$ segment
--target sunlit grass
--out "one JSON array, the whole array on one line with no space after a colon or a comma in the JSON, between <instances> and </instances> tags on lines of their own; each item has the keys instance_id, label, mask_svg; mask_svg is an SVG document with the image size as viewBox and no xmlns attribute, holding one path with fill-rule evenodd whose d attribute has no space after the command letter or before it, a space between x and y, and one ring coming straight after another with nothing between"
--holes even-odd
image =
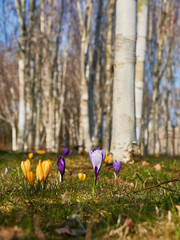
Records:
<instances>
[{"instance_id":1,"label":"sunlit grass","mask_svg":"<svg viewBox=\"0 0 180 240\"><path fill-rule=\"evenodd\" d=\"M162 185L170 190L159 187L155 189L134 193L134 191L151 185L177 178L180 167L180 158L154 157L147 157L143 159L147 164L143 166L141 162L133 164L123 164L117 180L114 179L114 171L111 164L103 164L98 179L94 195L92 191L94 180L94 171L90 162L88 156L75 154L65 157L66 161L66 169L62 185L58 183L59 173L56 163L59 156L55 159L55 154L45 154L41 155L35 154L31 160L31 171L36 175L36 166L40 160L50 159L52 163L52 170L45 184L44 188L35 180L35 184L33 188L26 184L20 167L21 161L28 158L28 154L16 153L2 152L0 156L0 225L5 228L17 226L22 229L21 238L28 239L36 239L40 238L37 234L43 234L49 239L55 239L62 235L64 240L68 235L67 233L58 234L56 230L62 227L69 226L69 228L76 229L78 239L84 239L88 231L91 231L92 237L97 239L103 236L107 239L121 236L127 232L130 237L137 236L137 239L148 239L149 235L157 237L161 236L164 239L179 239L180 233L180 229L178 213L175 205L180 205L180 182ZM133 226L133 230L119 229L115 236L113 231L121 227L128 218L132 220ZM83 181L79 179L78 173L85 173L87 178ZM87 230L86 233L79 230L78 220ZM158 171L153 167L159 163L161 169ZM4 173L7 166L8 174ZM92 222L92 228L87 226Z\"/></svg>"}]
</instances>

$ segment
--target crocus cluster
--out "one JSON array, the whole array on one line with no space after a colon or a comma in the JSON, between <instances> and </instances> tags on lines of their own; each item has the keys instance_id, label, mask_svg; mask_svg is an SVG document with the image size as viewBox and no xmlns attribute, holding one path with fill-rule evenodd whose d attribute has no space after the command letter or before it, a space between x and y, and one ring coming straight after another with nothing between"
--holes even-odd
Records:
<instances>
[{"instance_id":1,"label":"crocus cluster","mask_svg":"<svg viewBox=\"0 0 180 240\"><path fill-rule=\"evenodd\" d=\"M51 171L52 167L51 161L48 159L49 160L44 160L41 164L41 160L39 160L39 162L36 168L36 175L38 183L45 182L47 179Z\"/></svg>"},{"instance_id":2,"label":"crocus cluster","mask_svg":"<svg viewBox=\"0 0 180 240\"><path fill-rule=\"evenodd\" d=\"M62 153L64 157L65 156L67 155L71 156L73 151L68 149L69 148L64 148Z\"/></svg>"},{"instance_id":3,"label":"crocus cluster","mask_svg":"<svg viewBox=\"0 0 180 240\"><path fill-rule=\"evenodd\" d=\"M89 157L93 167L95 174L95 186L97 182L97 178L101 168L103 162L108 162L109 160L109 156L103 149L101 150L97 148L95 148L91 151L89 151ZM51 171L52 167L51 161L48 159L43 161L39 160L39 162L36 168L36 176L38 183L44 183L47 179ZM29 153L29 159L27 159L27 160L21 162L21 168L24 175L25 180L28 180L30 186L34 186L34 176L32 171L31 170L31 165L30 160L28 160L33 158L33 153ZM64 157L60 156L58 159L57 164L60 174L60 182L64 181L63 180L63 176L65 171L65 166L66 166ZM115 171L116 178L121 168L121 161L116 161L116 159L113 163L113 167ZM81 172L78 175L79 180L85 181L87 175ZM66 147L63 151L63 155L70 155L72 154L72 150L67 149ZM41 150L39 151L44 151L45 150ZM43 154L42 152L40 153Z\"/></svg>"},{"instance_id":4,"label":"crocus cluster","mask_svg":"<svg viewBox=\"0 0 180 240\"><path fill-rule=\"evenodd\" d=\"M31 170L31 164L29 159L25 159L27 160L21 162L21 168L24 175L25 180L29 180L28 181L31 187L32 186L34 185L34 176Z\"/></svg>"},{"instance_id":5,"label":"crocus cluster","mask_svg":"<svg viewBox=\"0 0 180 240\"><path fill-rule=\"evenodd\" d=\"M41 160L39 160L39 162L36 168L36 174L37 180L39 183L44 182L46 181L51 171L52 165L50 160L48 159L49 160L44 160L41 164ZM21 167L24 177L27 182L27 179L31 187L34 186L34 175L32 171L31 170L31 164L29 159L26 160L21 162Z\"/></svg>"}]
</instances>

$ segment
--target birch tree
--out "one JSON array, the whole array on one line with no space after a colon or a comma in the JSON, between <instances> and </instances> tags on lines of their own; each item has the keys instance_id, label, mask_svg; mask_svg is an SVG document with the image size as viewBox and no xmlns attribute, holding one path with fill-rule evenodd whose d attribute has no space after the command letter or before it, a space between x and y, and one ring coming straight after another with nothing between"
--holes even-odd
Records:
<instances>
[{"instance_id":1,"label":"birch tree","mask_svg":"<svg viewBox=\"0 0 180 240\"><path fill-rule=\"evenodd\" d=\"M26 120L25 113L25 72L26 52L26 45L27 41L26 36L26 10L25 12L26 4L26 0L15 0L16 9L18 18L19 26L19 58L18 62L19 68L19 103L18 122L18 137L17 142L18 146L18 150L22 150L24 149L24 145L25 125L25 118Z\"/></svg>"},{"instance_id":2,"label":"birch tree","mask_svg":"<svg viewBox=\"0 0 180 240\"><path fill-rule=\"evenodd\" d=\"M113 28L113 15L116 2L116 0L110 0L108 9L107 14L107 38L105 48L105 85L104 89L105 93L104 95L103 112L103 134L102 141L103 149L105 149L108 153L110 146L110 135L111 125L110 127L111 122L111 118L112 104L111 106L112 98L112 77L113 79L112 72L112 48Z\"/></svg>"},{"instance_id":3,"label":"birch tree","mask_svg":"<svg viewBox=\"0 0 180 240\"><path fill-rule=\"evenodd\" d=\"M136 142L135 119L135 55L136 33L136 0L117 0L116 7L116 19L115 54L114 74L113 93L113 101L112 124L112 136L111 151L115 160L120 160L126 162L132 159L133 147Z\"/></svg>"},{"instance_id":4,"label":"birch tree","mask_svg":"<svg viewBox=\"0 0 180 240\"><path fill-rule=\"evenodd\" d=\"M17 150L17 128L18 110L16 104L18 99L17 80L12 78L11 77L9 73L11 72L15 73L15 68L12 72L13 67L12 63L8 65L6 61L2 62L2 60L1 59L0 78L0 119L4 121L10 125L11 126L12 146L12 150L15 151ZM4 64L6 64L6 67L4 67ZM4 78L5 79L7 80L5 82ZM12 80L13 79L13 83L12 85Z\"/></svg>"},{"instance_id":5,"label":"birch tree","mask_svg":"<svg viewBox=\"0 0 180 240\"><path fill-rule=\"evenodd\" d=\"M41 149L40 148L41 143L42 127L42 86L42 82L44 75L43 61L45 54L44 41L45 43L45 9L44 0L40 0L40 24L39 28L40 32L40 37L39 56L38 61L39 69L39 73L37 79L37 92L36 111L36 116L35 123L36 121L35 128L35 150Z\"/></svg>"},{"instance_id":6,"label":"birch tree","mask_svg":"<svg viewBox=\"0 0 180 240\"><path fill-rule=\"evenodd\" d=\"M144 72L144 66L145 58L146 46L147 26L148 6L148 1L146 0L138 0L137 3L137 32L136 53L136 59L135 80L135 89L136 109L136 133L138 146L140 144L141 140L141 130L142 108L143 92Z\"/></svg>"},{"instance_id":7,"label":"birch tree","mask_svg":"<svg viewBox=\"0 0 180 240\"><path fill-rule=\"evenodd\" d=\"M33 138L34 123L35 103L35 89L36 69L35 58L36 56L35 51L36 47L35 42L35 35L34 37L35 31L35 19L36 15L35 10L36 0L32 0L30 3L29 10L29 22L27 32L27 37L28 41L27 46L27 54L26 58L27 66L27 77L25 90L26 94L26 129L25 140L27 143L27 147L29 151L32 151L33 147Z\"/></svg>"},{"instance_id":8,"label":"birch tree","mask_svg":"<svg viewBox=\"0 0 180 240\"><path fill-rule=\"evenodd\" d=\"M161 87L163 77L167 77L167 67L169 64L171 58L175 53L173 46L174 46L175 33L174 28L177 14L175 10L176 8L176 0L171 1L159 0L155 2L151 2L149 16L149 22L148 45L148 57L150 64L150 73L149 75L151 79L153 88L151 108L149 120L149 138L151 139L148 141L154 143L148 148L151 150L150 154L157 154L160 150L159 127L160 113L159 115L160 93L160 85Z\"/></svg>"},{"instance_id":9,"label":"birch tree","mask_svg":"<svg viewBox=\"0 0 180 240\"><path fill-rule=\"evenodd\" d=\"M83 13L81 9L81 5L79 0L76 0L76 4L78 13L80 26L81 42L81 57L80 55L81 61L81 73L80 94L80 106L79 127L79 134L78 139L79 151L83 150L87 151L89 150L91 146L90 133L89 125L88 104L88 82L86 72L88 67L87 64L88 47L89 43L90 28L92 11L92 0L87 0L86 6L85 9L85 16L83 19Z\"/></svg>"}]
</instances>

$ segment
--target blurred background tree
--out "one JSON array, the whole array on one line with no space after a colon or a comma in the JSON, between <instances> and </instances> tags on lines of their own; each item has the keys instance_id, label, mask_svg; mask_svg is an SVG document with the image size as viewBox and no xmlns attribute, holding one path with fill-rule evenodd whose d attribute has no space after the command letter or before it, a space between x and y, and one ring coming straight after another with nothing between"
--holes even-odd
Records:
<instances>
[{"instance_id":1,"label":"blurred background tree","mask_svg":"<svg viewBox=\"0 0 180 240\"><path fill-rule=\"evenodd\" d=\"M64 145L86 151L95 146L101 147L108 151L114 151L112 145L113 141L112 128L117 133L123 119L117 120L117 126L113 125L113 114L117 113L112 111L114 68L116 51L115 44L115 29L117 29L117 19L131 19L130 6L127 14L123 11L117 13L118 1L114 0L99 1L95 0L31 0L1 0L0 5L0 98L0 148L25 151L37 150L42 148L56 153ZM176 0L138 0L136 9L137 22L132 21L137 31L136 51L134 56L137 60L133 62L134 74L133 81L134 86L131 90L136 93L134 103L136 107L136 130L138 150L142 154L163 154L176 155L180 154L180 74L179 65L180 25L179 14L180 2ZM123 83L129 79L124 75L130 73L129 67L122 76L118 75L117 81ZM128 102L129 98L127 93L123 92L124 101ZM124 31L129 30L124 23ZM124 41L121 48L125 47ZM123 136L119 133L121 140Z\"/></svg>"}]
</instances>

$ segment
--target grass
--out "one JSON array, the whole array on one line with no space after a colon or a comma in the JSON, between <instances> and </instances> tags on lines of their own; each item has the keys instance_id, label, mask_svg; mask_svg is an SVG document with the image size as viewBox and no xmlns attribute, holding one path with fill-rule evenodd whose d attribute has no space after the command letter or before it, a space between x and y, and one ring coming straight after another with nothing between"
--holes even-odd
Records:
<instances>
[{"instance_id":1,"label":"grass","mask_svg":"<svg viewBox=\"0 0 180 240\"><path fill-rule=\"evenodd\" d=\"M0 239L86 239L146 239L168 239L180 239L180 229L179 212L175 205L180 205L180 182L169 183L157 188L136 193L134 191L151 185L177 178L180 170L180 158L158 157L145 157L139 162L132 164L123 164L117 180L114 180L114 171L111 165L103 165L99 174L94 195L93 192L94 171L87 155L82 155L74 154L66 159L66 169L63 184L58 184L58 180L59 174L56 165L57 160L54 154L38 155L36 153L31 161L31 167L34 174L39 159L51 159L52 163L52 171L46 183L45 189L39 186L36 181L34 188L25 185L20 165L22 160L26 159L28 155L21 153L1 152L0 157ZM87 177L85 181L80 181L76 174L80 172L86 173ZM161 169L159 171L154 168L158 163ZM6 166L8 169L8 175L4 174Z\"/></svg>"}]
</instances>

